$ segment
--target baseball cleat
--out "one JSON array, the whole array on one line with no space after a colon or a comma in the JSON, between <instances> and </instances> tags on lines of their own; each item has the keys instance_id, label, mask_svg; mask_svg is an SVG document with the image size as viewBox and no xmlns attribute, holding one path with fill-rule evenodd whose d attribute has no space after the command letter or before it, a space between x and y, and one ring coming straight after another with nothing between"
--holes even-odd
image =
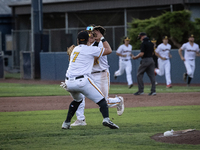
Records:
<instances>
[{"instance_id":1,"label":"baseball cleat","mask_svg":"<svg viewBox=\"0 0 200 150\"><path fill-rule=\"evenodd\" d=\"M133 84L131 84L130 86L129 84L129 89L133 87Z\"/></svg>"},{"instance_id":2,"label":"baseball cleat","mask_svg":"<svg viewBox=\"0 0 200 150\"><path fill-rule=\"evenodd\" d=\"M104 118L102 124L105 126L109 127L111 129L119 129L119 127L115 124L112 122L111 122L109 118Z\"/></svg>"},{"instance_id":3,"label":"baseball cleat","mask_svg":"<svg viewBox=\"0 0 200 150\"><path fill-rule=\"evenodd\" d=\"M117 77L114 72L114 79L117 79Z\"/></svg>"},{"instance_id":4,"label":"baseball cleat","mask_svg":"<svg viewBox=\"0 0 200 150\"><path fill-rule=\"evenodd\" d=\"M139 92L134 93L134 95L143 95L145 93L141 92L137 91Z\"/></svg>"},{"instance_id":5,"label":"baseball cleat","mask_svg":"<svg viewBox=\"0 0 200 150\"><path fill-rule=\"evenodd\" d=\"M165 87L167 88L172 88L172 85L170 84Z\"/></svg>"},{"instance_id":6,"label":"baseball cleat","mask_svg":"<svg viewBox=\"0 0 200 150\"><path fill-rule=\"evenodd\" d=\"M147 95L151 96L155 96L156 94L156 92L152 92Z\"/></svg>"},{"instance_id":7,"label":"baseball cleat","mask_svg":"<svg viewBox=\"0 0 200 150\"><path fill-rule=\"evenodd\" d=\"M187 81L187 73L184 73L183 76L184 83L185 82Z\"/></svg>"},{"instance_id":8,"label":"baseball cleat","mask_svg":"<svg viewBox=\"0 0 200 150\"><path fill-rule=\"evenodd\" d=\"M65 120L62 125L62 129L70 129L71 127L70 126L70 122L66 123Z\"/></svg>"},{"instance_id":9,"label":"baseball cleat","mask_svg":"<svg viewBox=\"0 0 200 150\"><path fill-rule=\"evenodd\" d=\"M71 126L84 126L88 124L84 121L86 120L78 120L78 119L73 123L72 122Z\"/></svg>"},{"instance_id":10,"label":"baseball cleat","mask_svg":"<svg viewBox=\"0 0 200 150\"><path fill-rule=\"evenodd\" d=\"M118 98L120 99L120 102L117 106L117 113L120 117L123 113L124 111L124 102L123 97L119 96Z\"/></svg>"}]
</instances>

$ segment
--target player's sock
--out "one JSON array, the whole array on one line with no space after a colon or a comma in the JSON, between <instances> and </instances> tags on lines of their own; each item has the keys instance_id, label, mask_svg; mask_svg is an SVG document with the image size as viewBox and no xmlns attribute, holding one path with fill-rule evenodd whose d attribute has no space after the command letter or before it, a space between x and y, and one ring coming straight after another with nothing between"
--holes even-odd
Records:
<instances>
[{"instance_id":1,"label":"player's sock","mask_svg":"<svg viewBox=\"0 0 200 150\"><path fill-rule=\"evenodd\" d=\"M74 115L79 106L82 101L78 102L76 101L72 101L70 105L69 104L69 108L66 120L64 121L67 122L71 122L71 119Z\"/></svg>"},{"instance_id":2,"label":"player's sock","mask_svg":"<svg viewBox=\"0 0 200 150\"><path fill-rule=\"evenodd\" d=\"M100 108L100 112L102 113L103 118L105 118L109 117L108 108L107 102L106 101L104 97L102 100L97 103L98 104Z\"/></svg>"},{"instance_id":3,"label":"player's sock","mask_svg":"<svg viewBox=\"0 0 200 150\"><path fill-rule=\"evenodd\" d=\"M188 80L187 84L189 85L192 79L192 78L188 76Z\"/></svg>"}]
</instances>

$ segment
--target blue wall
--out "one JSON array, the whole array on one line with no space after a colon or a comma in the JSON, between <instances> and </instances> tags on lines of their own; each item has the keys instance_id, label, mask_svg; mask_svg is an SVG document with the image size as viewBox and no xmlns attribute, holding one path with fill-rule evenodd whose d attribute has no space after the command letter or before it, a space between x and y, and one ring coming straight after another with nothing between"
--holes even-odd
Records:
<instances>
[{"instance_id":1,"label":"blue wall","mask_svg":"<svg viewBox=\"0 0 200 150\"><path fill-rule=\"evenodd\" d=\"M65 79L65 74L68 67L68 56L66 52L50 52L46 53L41 51L40 55L41 71L41 80L61 80L61 81ZM171 74L172 84L175 83L184 83L183 79L182 79L184 71L185 72L186 72L184 64L182 60L181 60L177 50L171 50L172 57L171 60ZM109 56L108 54L108 60L110 67L110 81L113 82L123 83L127 83L126 79L126 75L125 73L121 76L120 76L115 80L113 76L115 71L118 70L119 64L119 59L114 50ZM200 57L196 57L196 67L195 71L194 78L191 83L200 83ZM136 60L132 60L132 74L133 82L137 84L136 74L137 76L137 70L140 62L140 58ZM159 83L165 83L165 76L159 77L161 76L156 76L156 81ZM144 82L146 83L150 83L150 81L145 72L144 78ZM133 55L136 55L140 52L137 50L138 51L133 51Z\"/></svg>"}]
</instances>

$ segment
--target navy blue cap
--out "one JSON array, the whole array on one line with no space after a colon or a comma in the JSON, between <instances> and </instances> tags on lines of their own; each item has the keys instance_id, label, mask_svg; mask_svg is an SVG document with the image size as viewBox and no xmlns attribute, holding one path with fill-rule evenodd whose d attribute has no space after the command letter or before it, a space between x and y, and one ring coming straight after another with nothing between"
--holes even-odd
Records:
<instances>
[{"instance_id":1,"label":"navy blue cap","mask_svg":"<svg viewBox=\"0 0 200 150\"><path fill-rule=\"evenodd\" d=\"M89 35L87 31L82 31L78 33L78 37L77 37L80 42L83 42L88 41Z\"/></svg>"}]
</instances>

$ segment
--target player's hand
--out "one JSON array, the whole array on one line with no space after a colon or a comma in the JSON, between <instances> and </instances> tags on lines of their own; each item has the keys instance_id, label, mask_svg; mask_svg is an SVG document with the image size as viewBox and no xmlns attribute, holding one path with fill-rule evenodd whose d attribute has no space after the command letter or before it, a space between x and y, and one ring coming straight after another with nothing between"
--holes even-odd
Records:
<instances>
[{"instance_id":1,"label":"player's hand","mask_svg":"<svg viewBox=\"0 0 200 150\"><path fill-rule=\"evenodd\" d=\"M122 57L126 57L128 55L122 55Z\"/></svg>"},{"instance_id":2,"label":"player's hand","mask_svg":"<svg viewBox=\"0 0 200 150\"><path fill-rule=\"evenodd\" d=\"M172 55L170 53L169 58L172 58Z\"/></svg>"},{"instance_id":3,"label":"player's hand","mask_svg":"<svg viewBox=\"0 0 200 150\"><path fill-rule=\"evenodd\" d=\"M185 61L185 58L183 57L180 58L182 59L180 60Z\"/></svg>"},{"instance_id":4,"label":"player's hand","mask_svg":"<svg viewBox=\"0 0 200 150\"><path fill-rule=\"evenodd\" d=\"M137 59L133 54L132 59L136 60L134 59Z\"/></svg>"},{"instance_id":5,"label":"player's hand","mask_svg":"<svg viewBox=\"0 0 200 150\"><path fill-rule=\"evenodd\" d=\"M104 37L103 36L99 30L94 30L95 35L96 35L95 39L98 40L102 38L100 37Z\"/></svg>"}]
</instances>

